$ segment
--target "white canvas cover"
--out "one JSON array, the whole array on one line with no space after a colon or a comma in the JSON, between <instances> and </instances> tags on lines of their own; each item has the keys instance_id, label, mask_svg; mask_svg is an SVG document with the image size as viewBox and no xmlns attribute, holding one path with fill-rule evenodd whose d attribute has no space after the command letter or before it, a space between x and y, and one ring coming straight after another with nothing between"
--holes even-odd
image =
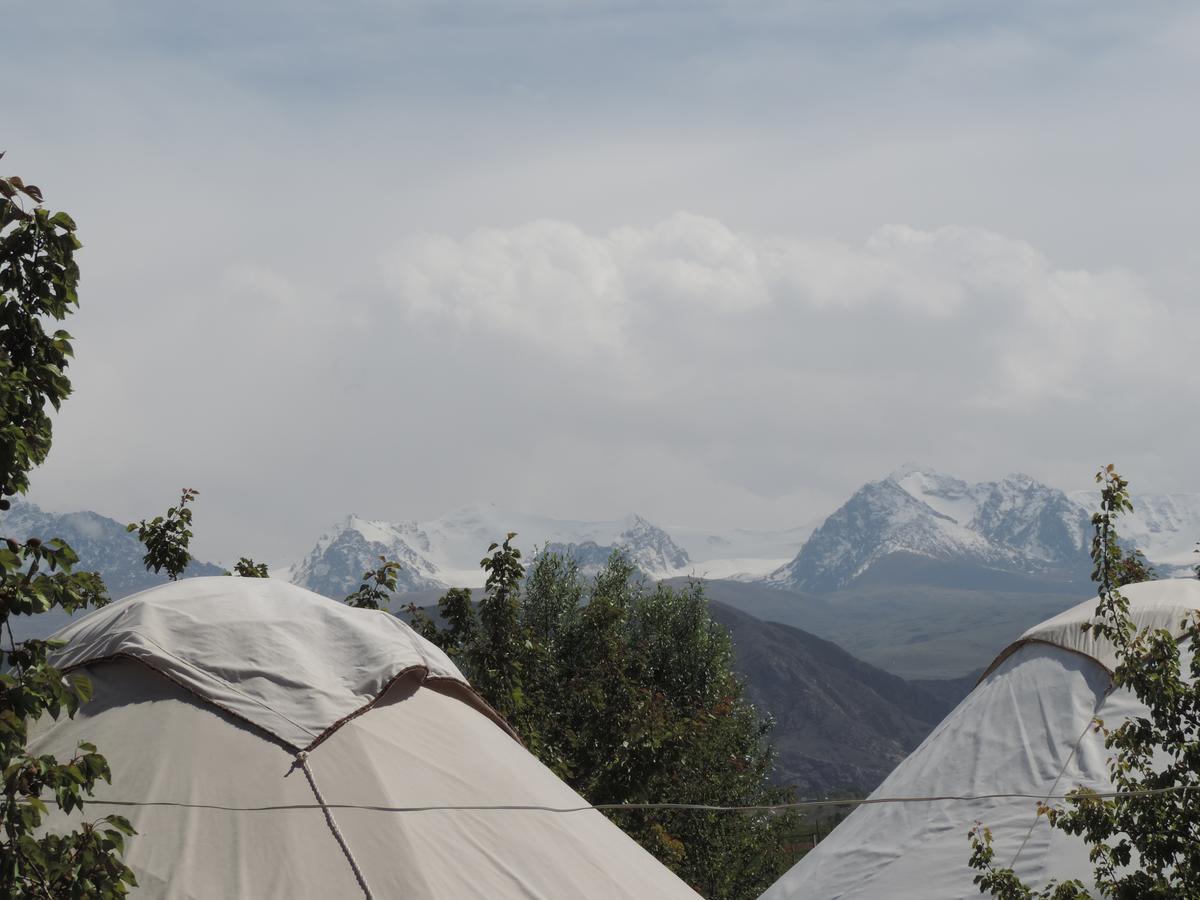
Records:
<instances>
[{"instance_id":1,"label":"white canvas cover","mask_svg":"<svg viewBox=\"0 0 1200 900\"><path fill-rule=\"evenodd\" d=\"M1111 691L1112 648L1106 642L1082 634L1081 625L1092 618L1098 601L1089 600L1031 629L1003 653L968 696L892 773L868 798L976 797L989 794L1060 795L1080 785L1102 791L1113 790L1106 766L1111 754L1091 724L1097 716L1112 725L1146 710L1128 691ZM1083 841L1053 829L1036 813L1037 799L1017 797L974 800L951 799L860 806L763 895L763 900L861 900L865 898L921 898L925 900L955 900L978 895L969 861L968 830L978 821L993 829L997 865L1011 866L1031 887L1042 887L1052 878L1078 878L1089 884L1092 872ZM1167 580L1129 586L1124 590L1138 625L1165 628L1177 634L1184 615L1200 607L1200 580Z\"/></svg>"},{"instance_id":2,"label":"white canvas cover","mask_svg":"<svg viewBox=\"0 0 1200 900\"><path fill-rule=\"evenodd\" d=\"M588 805L505 731L442 652L387 613L355 610L281 581L224 577L189 579L136 595L75 622L56 637L69 640L58 661L91 677L96 696L71 720L37 723L31 749L68 757L81 739L95 743L111 764L113 779L84 810L89 819L113 811L128 816L140 834L129 840L126 857L142 887L135 896L195 898L469 898L693 898L697 895L597 811L553 812Z\"/></svg>"}]
</instances>

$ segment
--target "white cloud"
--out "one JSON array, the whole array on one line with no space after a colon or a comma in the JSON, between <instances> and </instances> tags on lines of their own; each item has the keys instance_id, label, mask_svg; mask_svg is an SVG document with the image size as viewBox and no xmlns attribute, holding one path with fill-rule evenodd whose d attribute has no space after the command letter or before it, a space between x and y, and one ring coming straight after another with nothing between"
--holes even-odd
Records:
<instances>
[{"instance_id":1,"label":"white cloud","mask_svg":"<svg viewBox=\"0 0 1200 900\"><path fill-rule=\"evenodd\" d=\"M407 240L383 258L384 281L412 317L446 317L463 329L495 330L507 335L538 340L569 354L593 344L607 350L618 350L627 325L628 305L608 241L592 239L571 224L542 221L507 230L481 228L459 242L443 235L420 235Z\"/></svg>"},{"instance_id":2,"label":"white cloud","mask_svg":"<svg viewBox=\"0 0 1200 900\"><path fill-rule=\"evenodd\" d=\"M884 226L857 246L822 239L738 232L713 218L681 213L649 226L623 226L606 233L588 234L573 224L545 220L509 229L479 230L459 240L446 235L425 235L405 241L384 256L385 281L394 301L413 320L435 319L471 335L504 334L574 357L619 353L632 356L640 372L670 379L668 368L688 365L677 343L685 338L703 345L784 333L803 325L790 349L802 346L811 334L834 333L845 371L856 366L909 368L904 357L919 353L918 369L954 369L965 345L972 349L954 376L962 387L961 401L988 406L1043 405L1063 397L1078 397L1116 377L1127 377L1163 320L1164 309L1152 303L1136 276L1121 270L1093 272L1058 269L1026 243L977 228L952 227L924 230L903 226ZM1117 328L1125 352L1099 374L1091 364ZM749 368L804 368L805 360L788 359L786 345L778 355L744 360ZM876 343L875 332L897 326L897 343ZM864 361L857 348L869 348L878 358Z\"/></svg>"},{"instance_id":3,"label":"white cloud","mask_svg":"<svg viewBox=\"0 0 1200 900\"><path fill-rule=\"evenodd\" d=\"M680 314L709 311L731 313L752 309L772 302L771 290L765 280L768 272L757 242L751 237L740 235L713 218L683 213L679 213L650 227L624 227L616 229L604 241L613 247L612 263L618 281L631 301L639 305L660 303L678 306Z\"/></svg>"},{"instance_id":4,"label":"white cloud","mask_svg":"<svg viewBox=\"0 0 1200 900\"><path fill-rule=\"evenodd\" d=\"M941 0L882 3L587 2L566 12L546 0L457 5L303 2L283 7L217 2L191 15L142 1L80 10L70 19L30 2L9 68L9 170L31 176L81 223L84 306L77 320L76 394L64 408L41 495L60 508L90 507L133 519L160 508L184 482L202 488L200 552L229 559L246 552L284 562L347 509L384 517L431 516L480 499L578 517L640 511L664 521L786 525L812 518L808 497L831 501L908 458L978 478L1020 468L1070 486L1111 458L1143 488L1195 490L1197 305L1199 205L1191 188L1200 138L1191 91L1200 14L1177 4L1158 4L1154 15L1117 2L1016 3L969 9ZM45 46L72 65L45 67Z\"/></svg>"}]
</instances>

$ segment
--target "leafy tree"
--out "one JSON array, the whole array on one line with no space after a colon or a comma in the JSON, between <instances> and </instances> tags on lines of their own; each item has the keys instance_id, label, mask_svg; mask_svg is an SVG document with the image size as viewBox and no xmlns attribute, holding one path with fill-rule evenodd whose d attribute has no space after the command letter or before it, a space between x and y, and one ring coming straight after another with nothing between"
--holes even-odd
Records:
<instances>
[{"instance_id":1,"label":"leafy tree","mask_svg":"<svg viewBox=\"0 0 1200 900\"><path fill-rule=\"evenodd\" d=\"M768 783L775 756L764 740L771 727L744 698L742 684L732 671L732 647L727 631L711 619L701 583L677 590L665 585L648 587L625 558L615 553L595 579L584 579L574 561L552 553L539 554L526 572L510 535L500 544L493 544L482 563L489 576L477 610L467 590L449 591L439 602L440 626L410 605L414 626L448 652L488 702L501 712L531 750L593 805L672 802L714 805L768 805L787 801L791 794ZM795 814L746 814L692 810L632 809L608 813L618 824L701 893L711 898L755 898L795 861L786 843L798 824Z\"/></svg>"},{"instance_id":2,"label":"leafy tree","mask_svg":"<svg viewBox=\"0 0 1200 900\"><path fill-rule=\"evenodd\" d=\"M157 516L153 520L130 524L125 528L129 532L137 531L137 537L147 549L143 559L146 569L157 573L164 568L172 582L182 574L192 559L189 549L193 511L189 506L199 494L195 489L183 488L179 505L169 508L165 516Z\"/></svg>"},{"instance_id":3,"label":"leafy tree","mask_svg":"<svg viewBox=\"0 0 1200 900\"><path fill-rule=\"evenodd\" d=\"M1124 554L1119 546L1111 563L1113 584L1118 588L1125 585L1153 580L1157 577L1155 572L1144 555L1142 551L1136 549Z\"/></svg>"},{"instance_id":4,"label":"leafy tree","mask_svg":"<svg viewBox=\"0 0 1200 900\"><path fill-rule=\"evenodd\" d=\"M379 556L381 564L377 569L363 573L361 587L344 599L345 604L358 608L378 610L382 608L396 588L397 575L401 567L398 562L388 560L383 556ZM267 577L264 568L263 577Z\"/></svg>"},{"instance_id":5,"label":"leafy tree","mask_svg":"<svg viewBox=\"0 0 1200 900\"><path fill-rule=\"evenodd\" d=\"M241 557L234 566L234 571L230 574L242 577L255 578L265 578L269 577L268 568L266 564L257 563L247 557Z\"/></svg>"},{"instance_id":6,"label":"leafy tree","mask_svg":"<svg viewBox=\"0 0 1200 900\"><path fill-rule=\"evenodd\" d=\"M29 723L43 716L73 715L91 695L91 684L81 674L66 676L49 662L50 641L14 639L11 618L39 614L56 607L68 613L108 602L102 579L94 573L73 571L79 558L63 540L0 538L0 771L0 895L7 897L123 897L137 880L121 859L124 837L133 833L128 821L116 814L81 823L77 831L52 835L41 830L50 799L65 814L81 809L99 780L111 780L108 764L94 746L82 742L69 760L28 753ZM17 177L0 178L0 491L6 496L27 491L29 471L45 460L53 439L49 408L57 409L72 389L65 372L72 353L71 336L62 329L47 333L46 325L64 320L77 306L79 271L73 255L80 246L71 216L43 209L41 190ZM0 498L0 510L9 508L9 500Z\"/></svg>"},{"instance_id":7,"label":"leafy tree","mask_svg":"<svg viewBox=\"0 0 1200 900\"><path fill-rule=\"evenodd\" d=\"M1138 629L1130 617L1128 600L1120 591L1126 571L1117 541L1115 519L1132 508L1126 482L1110 464L1096 475L1101 487L1101 509L1093 518L1093 577L1100 590L1095 619L1082 626L1114 644L1118 662L1113 678L1114 688L1130 690L1147 709L1149 715L1132 718L1112 728L1098 720L1095 725L1105 736L1105 746L1114 752L1108 768L1118 796L1106 799L1085 788L1071 791L1066 806L1038 806L1053 827L1081 838L1089 845L1094 871L1092 887L1074 879L1035 890L1023 884L1011 869L995 867L991 833L980 825L971 831L971 866L981 872L974 878L981 891L1006 900L1074 900L1093 897L1148 900L1200 897L1200 653L1189 652L1186 663L1181 656L1181 643L1200 648L1200 614L1193 613L1180 622L1180 638L1165 629Z\"/></svg>"}]
</instances>

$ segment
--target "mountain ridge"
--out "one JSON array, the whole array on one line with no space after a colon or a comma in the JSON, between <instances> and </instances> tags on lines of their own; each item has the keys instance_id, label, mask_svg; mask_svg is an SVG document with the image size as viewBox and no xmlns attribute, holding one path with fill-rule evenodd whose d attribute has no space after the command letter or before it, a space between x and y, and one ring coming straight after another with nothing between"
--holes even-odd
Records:
<instances>
[{"instance_id":1,"label":"mountain ridge","mask_svg":"<svg viewBox=\"0 0 1200 900\"><path fill-rule=\"evenodd\" d=\"M490 504L461 509L429 522L389 522L350 516L340 521L317 541L312 550L298 563L274 573L307 588L331 595L344 595L357 586L363 572L378 566L380 556L399 561L402 566L397 588L404 592L433 587L480 587L484 579L478 563L489 544L514 531L518 536L518 543L529 558L549 548L577 558L585 571L602 565L614 549L622 551L638 569L653 579L689 572L693 564L690 555L667 531L635 513L614 521L578 521L502 511Z\"/></svg>"},{"instance_id":2,"label":"mountain ridge","mask_svg":"<svg viewBox=\"0 0 1200 900\"><path fill-rule=\"evenodd\" d=\"M766 577L765 582L786 589L828 593L847 588L888 555L906 553L942 560L970 562L980 568L1056 578L1064 582L1075 582L1087 575L1090 511L1064 492L1022 474L1009 475L997 481L971 484L928 468L908 465L877 481L863 485L817 529L792 560Z\"/></svg>"}]
</instances>

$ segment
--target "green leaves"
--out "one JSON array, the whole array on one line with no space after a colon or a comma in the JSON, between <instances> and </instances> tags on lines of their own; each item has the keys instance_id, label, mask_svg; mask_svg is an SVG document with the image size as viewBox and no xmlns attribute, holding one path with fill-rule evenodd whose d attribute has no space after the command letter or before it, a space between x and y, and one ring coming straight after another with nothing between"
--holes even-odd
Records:
<instances>
[{"instance_id":1,"label":"green leaves","mask_svg":"<svg viewBox=\"0 0 1200 900\"><path fill-rule=\"evenodd\" d=\"M142 560L147 570L157 573L164 569L172 581L176 580L184 571L192 559L189 549L190 540L193 534L190 528L193 512L189 506L199 494L195 489L185 488L181 491L181 498L177 506L169 508L166 515L128 525L127 532L135 532L147 550Z\"/></svg>"},{"instance_id":2,"label":"green leaves","mask_svg":"<svg viewBox=\"0 0 1200 900\"><path fill-rule=\"evenodd\" d=\"M39 206L27 210L24 201L43 202L40 189L15 177L0 178L0 423L0 494L7 496L27 490L29 471L44 460L51 444L51 423L47 406L56 410L72 389L65 372L72 351L66 333L46 334L43 322L64 319L77 303L78 268L73 257L78 246L74 221L64 213L50 214ZM8 500L0 500L0 509L7 508Z\"/></svg>"},{"instance_id":3,"label":"green leaves","mask_svg":"<svg viewBox=\"0 0 1200 900\"><path fill-rule=\"evenodd\" d=\"M398 573L401 567L399 563L380 556L381 567L367 572L362 577L362 583L360 588L343 599L346 604L356 608L377 610L382 608L395 591ZM265 565L263 570L265 578Z\"/></svg>"},{"instance_id":4,"label":"green leaves","mask_svg":"<svg viewBox=\"0 0 1200 900\"><path fill-rule=\"evenodd\" d=\"M269 577L267 565L256 563L251 559L247 557L241 557L235 565L234 570L231 574L242 577L255 578L265 578Z\"/></svg>"}]
</instances>

